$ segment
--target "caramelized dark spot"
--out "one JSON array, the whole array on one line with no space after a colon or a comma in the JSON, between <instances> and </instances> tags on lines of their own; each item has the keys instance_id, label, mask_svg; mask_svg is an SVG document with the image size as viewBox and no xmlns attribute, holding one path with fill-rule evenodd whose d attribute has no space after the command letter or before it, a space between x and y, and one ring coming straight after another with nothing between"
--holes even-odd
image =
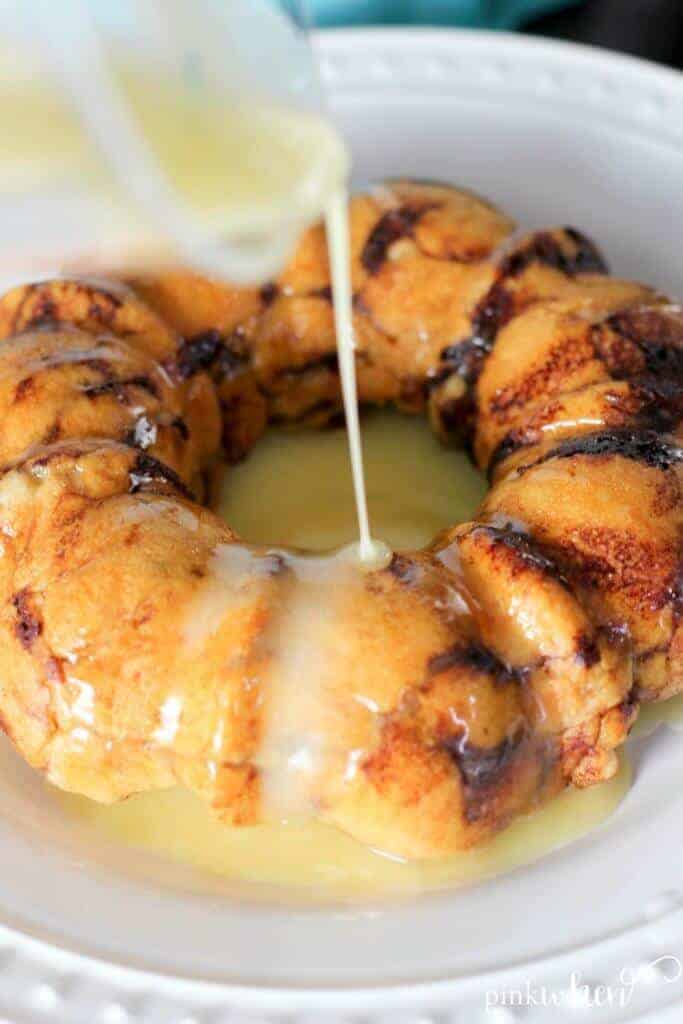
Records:
<instances>
[{"instance_id":1,"label":"caramelized dark spot","mask_svg":"<svg viewBox=\"0 0 683 1024\"><path fill-rule=\"evenodd\" d=\"M343 408L341 408L335 411L332 411L329 417L326 421L321 429L326 430L346 429L346 417Z\"/></svg>"},{"instance_id":2,"label":"caramelized dark spot","mask_svg":"<svg viewBox=\"0 0 683 1024\"><path fill-rule=\"evenodd\" d=\"M83 289L85 294L89 295L90 301L86 319L91 319L100 324L106 326L110 326L122 304L122 299L112 293L101 291L95 291L85 288Z\"/></svg>"},{"instance_id":3,"label":"caramelized dark spot","mask_svg":"<svg viewBox=\"0 0 683 1024\"><path fill-rule=\"evenodd\" d=\"M360 259L362 265L369 274L374 275L379 271L386 257L388 250L393 243L404 237L411 235L415 225L426 210L430 208L432 204L423 204L418 206L405 205L397 209L387 211L380 219L370 234L364 245Z\"/></svg>"},{"instance_id":4,"label":"caramelized dark spot","mask_svg":"<svg viewBox=\"0 0 683 1024\"><path fill-rule=\"evenodd\" d=\"M487 468L487 475L490 482L496 469L502 463L510 456L523 448L537 442L537 438L527 435L525 431L521 430L514 430L506 434L495 449L489 461Z\"/></svg>"},{"instance_id":5,"label":"caramelized dark spot","mask_svg":"<svg viewBox=\"0 0 683 1024\"><path fill-rule=\"evenodd\" d=\"M414 583L418 575L418 568L416 564L409 559L402 555L395 553L388 567L388 571L395 577L403 583L409 584Z\"/></svg>"},{"instance_id":6,"label":"caramelized dark spot","mask_svg":"<svg viewBox=\"0 0 683 1024\"><path fill-rule=\"evenodd\" d=\"M581 232L567 225L564 229L565 234L574 242L576 249L568 263L569 267L568 273L608 273L608 266L600 251L593 241Z\"/></svg>"},{"instance_id":7,"label":"caramelized dark spot","mask_svg":"<svg viewBox=\"0 0 683 1024\"><path fill-rule=\"evenodd\" d=\"M469 394L462 398L450 399L437 405L437 411L443 433L456 442L464 445L467 449L472 433L476 410L476 405Z\"/></svg>"},{"instance_id":8,"label":"caramelized dark spot","mask_svg":"<svg viewBox=\"0 0 683 1024\"><path fill-rule=\"evenodd\" d=\"M513 552L516 557L524 567L533 569L543 574L548 575L567 588L569 583L561 574L555 561L540 549L539 543L527 534L510 527L500 527L488 525L474 527L474 533L481 532L509 551Z\"/></svg>"},{"instance_id":9,"label":"caramelized dark spot","mask_svg":"<svg viewBox=\"0 0 683 1024\"><path fill-rule=\"evenodd\" d=\"M261 287L260 292L260 297L263 303L266 307L272 304L277 297L279 290L278 286L274 282L270 282Z\"/></svg>"},{"instance_id":10,"label":"caramelized dark spot","mask_svg":"<svg viewBox=\"0 0 683 1024\"><path fill-rule=\"evenodd\" d=\"M333 300L333 294L331 285L327 285L315 290L311 293L312 297L320 298L326 301L331 303Z\"/></svg>"},{"instance_id":11,"label":"caramelized dark spot","mask_svg":"<svg viewBox=\"0 0 683 1024\"><path fill-rule=\"evenodd\" d=\"M182 344L178 353L175 366L178 376L182 379L187 379L210 368L222 353L224 345L222 333L215 329L209 329L185 340Z\"/></svg>"},{"instance_id":12,"label":"caramelized dark spot","mask_svg":"<svg viewBox=\"0 0 683 1024\"><path fill-rule=\"evenodd\" d=\"M24 317L25 309L28 303L36 292L38 285L31 284L24 287L20 300L14 312L12 319L12 334L16 334L25 329L27 323Z\"/></svg>"},{"instance_id":13,"label":"caramelized dark spot","mask_svg":"<svg viewBox=\"0 0 683 1024\"><path fill-rule=\"evenodd\" d=\"M190 431L184 419L179 416L175 416L171 422L172 428L176 430L182 439L182 440L187 441L190 436Z\"/></svg>"},{"instance_id":14,"label":"caramelized dark spot","mask_svg":"<svg viewBox=\"0 0 683 1024\"><path fill-rule=\"evenodd\" d=\"M249 354L246 348L244 340L238 333L236 332L224 339L222 350L218 354L216 369L220 376L229 379L244 371L249 362Z\"/></svg>"},{"instance_id":15,"label":"caramelized dark spot","mask_svg":"<svg viewBox=\"0 0 683 1024\"><path fill-rule=\"evenodd\" d=\"M57 307L54 300L49 291L38 291L38 297L36 302L25 325L27 327L38 327L50 325L57 323Z\"/></svg>"},{"instance_id":16,"label":"caramelized dark spot","mask_svg":"<svg viewBox=\"0 0 683 1024\"><path fill-rule=\"evenodd\" d=\"M130 493L134 494L147 486L160 482L170 484L181 494L191 500L193 496L190 491L180 478L176 472L164 463L147 454L140 453L137 457L133 466L129 472L130 484Z\"/></svg>"},{"instance_id":17,"label":"caramelized dark spot","mask_svg":"<svg viewBox=\"0 0 683 1024\"><path fill-rule=\"evenodd\" d=\"M462 396L441 402L436 398L437 409L444 433L466 442L472 435L476 411L474 387L487 357L492 349L498 332L514 315L514 299L501 280L494 284L475 309L472 320L472 335L460 342L446 347L441 351L441 365L438 371L427 383L428 390L433 390L455 373L465 381L466 391Z\"/></svg>"},{"instance_id":18,"label":"caramelized dark spot","mask_svg":"<svg viewBox=\"0 0 683 1024\"><path fill-rule=\"evenodd\" d=\"M624 393L606 391L603 395L601 413L606 428L619 429L629 426L633 428L672 432L683 419L683 388L678 381L661 378L637 378L630 380L628 392ZM487 469L489 480L493 477L495 471L508 457L526 448L541 442L543 435L540 426L553 422L563 410L560 402L547 404L530 424L512 430L505 434L490 458Z\"/></svg>"},{"instance_id":19,"label":"caramelized dark spot","mask_svg":"<svg viewBox=\"0 0 683 1024\"><path fill-rule=\"evenodd\" d=\"M503 281L497 281L476 307L472 320L473 338L483 352L489 351L500 329L508 323L515 313L514 299L511 293L507 290Z\"/></svg>"},{"instance_id":20,"label":"caramelized dark spot","mask_svg":"<svg viewBox=\"0 0 683 1024\"><path fill-rule=\"evenodd\" d=\"M112 291L99 290L96 294L97 297L105 301L110 309L117 310L123 306L124 302L124 295L119 295Z\"/></svg>"},{"instance_id":21,"label":"caramelized dark spot","mask_svg":"<svg viewBox=\"0 0 683 1024\"><path fill-rule=\"evenodd\" d=\"M683 417L683 386L675 379L659 378L661 379L645 379L632 382L633 393L640 405L638 412L638 423L644 427L651 426L659 431L666 431L673 430L679 423Z\"/></svg>"},{"instance_id":22,"label":"caramelized dark spot","mask_svg":"<svg viewBox=\"0 0 683 1024\"><path fill-rule=\"evenodd\" d=\"M149 377L143 374L121 379L111 377L101 382L83 385L81 389L83 394L92 399L108 394L113 394L120 402L125 403L129 400L128 388L137 388L145 391L153 397L159 399L159 392L156 383Z\"/></svg>"},{"instance_id":23,"label":"caramelized dark spot","mask_svg":"<svg viewBox=\"0 0 683 1024\"><path fill-rule=\"evenodd\" d=\"M513 735L492 747L482 747L468 742L463 732L457 733L442 740L442 746L454 760L460 770L466 790L469 790L468 796L496 786L506 771L525 738L524 730L520 729Z\"/></svg>"},{"instance_id":24,"label":"caramelized dark spot","mask_svg":"<svg viewBox=\"0 0 683 1024\"><path fill-rule=\"evenodd\" d=\"M487 676L498 684L506 684L519 681L519 674L501 662L491 650L485 646L473 643L466 646L456 645L430 658L427 665L427 671L430 676L440 674L454 668L464 668Z\"/></svg>"},{"instance_id":25,"label":"caramelized dark spot","mask_svg":"<svg viewBox=\"0 0 683 1024\"><path fill-rule=\"evenodd\" d=\"M43 631L43 624L40 618L32 607L32 595L29 587L25 587L12 596L12 602L17 614L17 620L14 626L15 635L26 650L30 650L37 639Z\"/></svg>"},{"instance_id":26,"label":"caramelized dark spot","mask_svg":"<svg viewBox=\"0 0 683 1024\"><path fill-rule=\"evenodd\" d=\"M655 309L645 310L632 309L619 312L611 316L606 322L606 326L635 347L643 360L645 370L652 375L679 378L683 375L683 323ZM617 360L611 370L615 376L621 372L628 375L630 366L620 366Z\"/></svg>"},{"instance_id":27,"label":"caramelized dark spot","mask_svg":"<svg viewBox=\"0 0 683 1024\"><path fill-rule=\"evenodd\" d=\"M467 445L472 437L477 405L474 394L474 384L481 370L487 351L478 340L471 338L443 350L441 358L445 360L436 372L425 380L425 391L430 397L431 405L439 420L442 433L458 443ZM448 391L443 387L454 374L461 377L465 383L465 391L456 397L442 397L441 391L448 396Z\"/></svg>"},{"instance_id":28,"label":"caramelized dark spot","mask_svg":"<svg viewBox=\"0 0 683 1024\"><path fill-rule=\"evenodd\" d=\"M579 273L607 273L608 269L606 263L596 246L585 235L568 226L559 232L559 238L549 232L537 232L520 247L506 258L501 266L501 277L519 277L531 264L538 263L553 268L569 276L573 276Z\"/></svg>"},{"instance_id":29,"label":"caramelized dark spot","mask_svg":"<svg viewBox=\"0 0 683 1024\"><path fill-rule=\"evenodd\" d=\"M446 347L441 354L442 365L430 381L430 387L440 384L452 374L456 373L469 383L473 383L478 376L486 356L489 350L486 344L477 338L471 337L460 342Z\"/></svg>"},{"instance_id":30,"label":"caramelized dark spot","mask_svg":"<svg viewBox=\"0 0 683 1024\"><path fill-rule=\"evenodd\" d=\"M601 457L611 455L617 455L627 459L640 462L652 468L666 471L683 460L683 448L652 430L637 431L624 429L603 431L564 440L531 465L537 465L552 459L570 458L576 455L586 455L592 457ZM529 467L523 467L517 472L522 473Z\"/></svg>"},{"instance_id":31,"label":"caramelized dark spot","mask_svg":"<svg viewBox=\"0 0 683 1024\"><path fill-rule=\"evenodd\" d=\"M594 638L586 634L581 634L577 639L576 659L584 668L589 669L595 665L600 661L600 654L598 646Z\"/></svg>"},{"instance_id":32,"label":"caramelized dark spot","mask_svg":"<svg viewBox=\"0 0 683 1024\"><path fill-rule=\"evenodd\" d=\"M484 363L493 346L497 333L514 315L514 299L500 280L494 284L475 309L472 319L472 333L470 337L443 349L441 355L442 366L429 384L432 388L456 372L468 384L468 393L461 399L455 400L457 404L465 403L468 407L457 412L456 417L458 426L470 421L475 408L473 397L470 393L481 372Z\"/></svg>"}]
</instances>

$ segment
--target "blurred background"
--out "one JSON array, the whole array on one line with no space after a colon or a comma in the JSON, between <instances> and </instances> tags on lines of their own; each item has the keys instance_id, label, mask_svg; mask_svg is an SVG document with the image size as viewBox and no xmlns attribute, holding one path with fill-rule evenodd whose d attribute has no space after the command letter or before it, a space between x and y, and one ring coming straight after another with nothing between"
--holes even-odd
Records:
<instances>
[{"instance_id":1,"label":"blurred background","mask_svg":"<svg viewBox=\"0 0 683 1024\"><path fill-rule=\"evenodd\" d=\"M598 45L683 68L683 0L309 0L316 24L328 26L356 24L395 24L418 23L505 29L519 29L526 32Z\"/></svg>"}]
</instances>

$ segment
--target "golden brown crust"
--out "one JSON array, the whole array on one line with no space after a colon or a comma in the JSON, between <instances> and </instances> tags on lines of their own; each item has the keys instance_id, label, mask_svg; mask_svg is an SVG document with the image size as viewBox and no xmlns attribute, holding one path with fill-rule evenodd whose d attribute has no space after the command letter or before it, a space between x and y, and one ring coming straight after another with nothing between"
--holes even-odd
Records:
<instances>
[{"instance_id":1,"label":"golden brown crust","mask_svg":"<svg viewBox=\"0 0 683 1024\"><path fill-rule=\"evenodd\" d=\"M315 635L321 651L335 651L322 665L325 700L306 712L328 748L311 797L319 815L365 842L409 857L436 856L476 844L569 783L584 787L610 777L641 700L661 698L683 689L683 629L680 622L681 450L678 445L683 342L682 313L649 288L608 278L600 255L590 241L569 227L513 237L513 223L486 202L444 186L399 180L351 202L352 271L360 400L426 412L443 440L465 440L494 483L475 521L448 530L423 552L396 555L389 567L336 596ZM0 441L0 525L4 554L0 562L0 721L20 752L55 783L105 801L178 781L197 791L226 823L253 824L267 812L264 742L272 712L272 679L297 597L296 570L285 555L243 549L227 526L189 500L217 453L221 426L226 457L242 458L272 420L324 424L341 409L324 230L318 225L306 233L284 274L262 289L236 289L182 270L135 280L135 293L91 282L52 282L14 290L0 302L0 408L6 428Z\"/></svg>"}]
</instances>

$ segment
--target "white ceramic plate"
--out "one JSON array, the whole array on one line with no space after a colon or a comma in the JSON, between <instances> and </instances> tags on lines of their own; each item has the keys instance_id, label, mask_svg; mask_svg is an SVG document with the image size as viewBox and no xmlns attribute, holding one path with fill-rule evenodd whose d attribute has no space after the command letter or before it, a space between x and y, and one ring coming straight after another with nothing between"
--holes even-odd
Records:
<instances>
[{"instance_id":1,"label":"white ceramic plate","mask_svg":"<svg viewBox=\"0 0 683 1024\"><path fill-rule=\"evenodd\" d=\"M289 910L265 891L260 897L141 855L99 846L59 813L38 779L5 746L0 749L0 1020L57 1024L221 1024L228 1021L288 1021L445 1022L681 1020L683 989L673 957L683 958L683 798L683 738L663 728L635 749L636 783L617 815L603 828L565 850L495 882L384 907ZM568 223L587 229L603 245L616 271L683 294L681 239L683 235L683 80L676 73L597 51L511 36L443 31L358 31L320 35L319 48L335 111L352 144L358 181L399 173L459 182L490 196L528 225ZM632 993L619 977L624 969L640 972ZM505 990L514 1007L492 1006Z\"/></svg>"}]
</instances>

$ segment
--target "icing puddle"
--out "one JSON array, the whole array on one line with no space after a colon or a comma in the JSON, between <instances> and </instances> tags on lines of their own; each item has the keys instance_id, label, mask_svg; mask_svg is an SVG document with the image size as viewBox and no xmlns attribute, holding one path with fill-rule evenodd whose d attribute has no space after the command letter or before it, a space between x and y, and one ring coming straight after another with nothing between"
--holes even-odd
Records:
<instances>
[{"instance_id":1,"label":"icing puddle","mask_svg":"<svg viewBox=\"0 0 683 1024\"><path fill-rule=\"evenodd\" d=\"M377 853L334 828L318 823L229 829L215 821L197 797L179 789L141 795L113 807L102 806L84 798L58 794L67 812L87 823L102 837L159 854L175 861L237 881L272 884L310 890L320 889L322 895L346 896L427 890L449 885L460 885L491 877L529 863L593 830L613 813L629 789L631 772L624 758L620 772L606 784L582 791L567 791L536 813L520 819L484 848L440 860L403 862Z\"/></svg>"},{"instance_id":2,"label":"icing puddle","mask_svg":"<svg viewBox=\"0 0 683 1024\"><path fill-rule=\"evenodd\" d=\"M635 739L648 736L654 732L656 728L663 724L677 732L683 732L683 694L671 699L672 700L646 705L641 708L639 716L630 734L631 738Z\"/></svg>"}]
</instances>

